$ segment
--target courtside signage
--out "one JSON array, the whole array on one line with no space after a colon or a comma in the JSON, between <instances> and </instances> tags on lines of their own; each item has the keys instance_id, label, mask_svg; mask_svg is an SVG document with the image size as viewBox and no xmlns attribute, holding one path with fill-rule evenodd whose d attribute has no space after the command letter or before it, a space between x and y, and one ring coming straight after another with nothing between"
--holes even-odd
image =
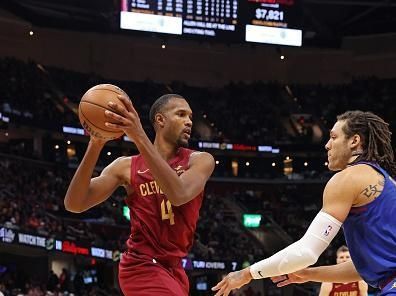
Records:
<instances>
[{"instance_id":1,"label":"courtside signage","mask_svg":"<svg viewBox=\"0 0 396 296\"><path fill-rule=\"evenodd\" d=\"M21 233L14 230L3 227L0 230L0 242L25 245L42 248L48 251L57 251L74 255L78 255L87 256L109 260L116 262L120 260L120 256L121 254L119 250L110 250L93 246L82 246L75 242L67 240L62 240L29 234ZM236 261L216 261L194 260L187 258L182 258L182 267L187 270L226 270L234 271L238 269L240 264Z\"/></svg>"}]
</instances>

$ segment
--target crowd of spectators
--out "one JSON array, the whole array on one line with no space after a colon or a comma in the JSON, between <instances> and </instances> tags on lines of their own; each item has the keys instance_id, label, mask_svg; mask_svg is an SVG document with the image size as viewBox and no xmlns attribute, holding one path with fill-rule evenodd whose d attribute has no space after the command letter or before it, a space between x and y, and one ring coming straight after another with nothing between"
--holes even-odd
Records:
<instances>
[{"instance_id":1,"label":"crowd of spectators","mask_svg":"<svg viewBox=\"0 0 396 296\"><path fill-rule=\"evenodd\" d=\"M63 268L59 276L52 270L50 270L47 281L41 280L39 276L29 276L11 266L11 267L0 271L0 295L11 296L94 296L115 296L120 295L119 291L113 288L106 288L102 283L97 283L89 285L85 285L83 279L83 274L80 270L71 276L69 272L66 268Z\"/></svg>"},{"instance_id":2,"label":"crowd of spectators","mask_svg":"<svg viewBox=\"0 0 396 296\"><path fill-rule=\"evenodd\" d=\"M372 77L370 78L354 80L350 83L342 85L296 85L291 87L295 95L298 99L298 103L304 112L312 114L318 118L327 126L331 126L334 122L337 115L349 110L356 110L371 111L383 117L390 125L392 131L396 126L396 121L394 115L396 107L393 103L393 99L396 95L396 88L395 79L379 79Z\"/></svg>"},{"instance_id":3,"label":"crowd of spectators","mask_svg":"<svg viewBox=\"0 0 396 296\"><path fill-rule=\"evenodd\" d=\"M166 93L177 93L186 97L193 109L195 115L193 120L204 124L211 133L205 133L195 127L192 140L202 139L236 143L253 144L273 143L275 139L279 142L292 140L292 138L282 123L282 119L287 118L294 110L298 111L295 102L290 99L290 95L278 84L274 83L269 84L258 82L248 86L243 83L231 83L223 88L215 89L209 89L189 86L181 82L175 82L168 84L162 84L147 80L143 82L119 81L113 81L94 75L78 73L51 67L49 71L56 85L66 93L68 98L77 103L86 90L99 83L112 83L118 85L129 94L142 119L143 125L148 132L153 133L148 118L149 108L155 99Z\"/></svg>"},{"instance_id":4,"label":"crowd of spectators","mask_svg":"<svg viewBox=\"0 0 396 296\"><path fill-rule=\"evenodd\" d=\"M165 93L180 93L188 99L193 108L195 115L195 120L201 121L210 131L205 133L196 129L193 137L230 142L239 142L252 144L271 142L275 139L281 140L289 137L279 118L288 117L290 111L288 98L284 91L280 91L280 85L257 83L248 87L244 84L231 84L221 89L209 89L190 87L182 83L174 83L167 85L150 81L139 82L125 81L113 81L94 75L85 74L54 68L45 69L41 66L31 62L27 63L10 58L0 59L1 80L0 88L4 92L0 98L1 111L12 117L12 120L21 123L59 129L64 124L79 126L78 119L72 111L86 90L99 83L112 83L118 85L128 93L140 114L144 128L152 135L152 130L148 118L149 109L154 100Z\"/></svg>"},{"instance_id":5,"label":"crowd of spectators","mask_svg":"<svg viewBox=\"0 0 396 296\"><path fill-rule=\"evenodd\" d=\"M235 214L223 201L228 196L225 196L208 192L205 197L200 213L200 218L197 225L196 238L190 256L210 260L224 260L233 261L237 260L242 262L246 261L251 263L258 259L263 257L263 252L261 246L241 227L241 223Z\"/></svg>"},{"instance_id":6,"label":"crowd of spectators","mask_svg":"<svg viewBox=\"0 0 396 296\"><path fill-rule=\"evenodd\" d=\"M63 123L76 121L75 115L71 111L66 109L57 99L57 95L51 86L47 75L41 66L31 61L25 62L12 58L4 58L0 60L0 88L1 92L0 101L0 111L2 115L10 118L10 122L24 125L42 127L49 129L57 128Z\"/></svg>"},{"instance_id":7,"label":"crowd of spectators","mask_svg":"<svg viewBox=\"0 0 396 296\"><path fill-rule=\"evenodd\" d=\"M86 74L50 67L44 67L33 62L25 62L10 58L1 58L0 63L0 88L2 92L0 99L1 112L17 122L59 129L64 124L79 126L78 119L73 110L86 90L99 83L112 83L118 85L128 93L141 116L143 125L151 137L153 133L148 118L149 109L154 100L165 93L180 93L188 99L194 111L195 122L199 122L193 132L193 140L201 139L257 145L262 144L309 144L323 142L327 136L327 130L333 123L337 115L349 109L360 109L374 111L389 121L392 127L396 127L396 122L393 118L395 108L391 101L396 92L394 80L379 80L372 78L356 80L344 85L285 85L273 82L233 83L215 89L192 87L180 82L164 84L147 80L142 82L130 81L115 81L92 74ZM317 131L316 140L312 133L312 125L317 126L323 133ZM199 128L203 124L205 129Z\"/></svg>"},{"instance_id":8,"label":"crowd of spectators","mask_svg":"<svg viewBox=\"0 0 396 296\"><path fill-rule=\"evenodd\" d=\"M0 160L0 207L1 211L0 224L11 229L33 232L46 237L61 238L88 244L92 242L100 247L119 249L122 250L122 244L120 240L127 238L128 222L122 215L121 209L115 196L113 202L104 203L101 207L94 208L79 216L66 212L63 203L63 197L67 188L67 183L71 178L72 171L66 169L44 166L39 163L20 160L11 160L3 156ZM91 223L84 223L85 220L106 224L106 226L98 227ZM115 234L111 237L104 238L104 234ZM112 227L111 231L107 230Z\"/></svg>"}]
</instances>

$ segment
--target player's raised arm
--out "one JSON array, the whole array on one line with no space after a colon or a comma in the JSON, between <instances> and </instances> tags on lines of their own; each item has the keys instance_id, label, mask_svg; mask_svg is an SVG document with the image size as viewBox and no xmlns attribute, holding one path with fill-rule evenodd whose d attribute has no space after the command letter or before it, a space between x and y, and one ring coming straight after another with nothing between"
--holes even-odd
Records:
<instances>
[{"instance_id":1,"label":"player's raised arm","mask_svg":"<svg viewBox=\"0 0 396 296\"><path fill-rule=\"evenodd\" d=\"M189 169L183 174L179 178L185 188L185 196L183 202L187 202L196 196L199 192L203 191L205 185L207 181L212 173L214 169L215 163L213 156L211 154L204 152L194 152L190 157L189 165Z\"/></svg>"},{"instance_id":2,"label":"player's raised arm","mask_svg":"<svg viewBox=\"0 0 396 296\"><path fill-rule=\"evenodd\" d=\"M91 138L84 156L72 179L65 196L64 202L66 210L77 213L83 212L107 199L114 191L119 186L126 182L122 172L128 171L128 167L130 163L127 158L119 158L104 169L99 177L92 178L92 174L100 153L105 143L104 141L93 138Z\"/></svg>"},{"instance_id":3,"label":"player's raised arm","mask_svg":"<svg viewBox=\"0 0 396 296\"><path fill-rule=\"evenodd\" d=\"M170 101L165 109L160 112L155 112L154 125L156 132L156 143L152 144L142 127L139 116L131 101L125 97L121 96L119 97L125 106L113 103L109 105L115 112L106 111L106 115L113 123L106 123L107 128L117 131L122 130L136 145L152 175L170 202L175 206L183 205L191 200L201 192L214 169L215 164L212 156L208 153L195 153L191 156L188 169L179 177L176 172L172 169L164 158L160 153L169 154L166 150L173 149L169 144L165 144L172 137L171 141L175 141L180 146L187 144L190 137L192 125L192 112L187 102L183 99L177 97Z\"/></svg>"},{"instance_id":4,"label":"player's raised arm","mask_svg":"<svg viewBox=\"0 0 396 296\"><path fill-rule=\"evenodd\" d=\"M193 199L201 192L202 192L206 183L214 169L214 161L213 156L205 152L198 152L191 155L188 169L179 177L176 173L162 158L151 143L148 142L141 145L141 154L143 155L147 165L161 188L173 206L178 206L186 203Z\"/></svg>"}]
</instances>

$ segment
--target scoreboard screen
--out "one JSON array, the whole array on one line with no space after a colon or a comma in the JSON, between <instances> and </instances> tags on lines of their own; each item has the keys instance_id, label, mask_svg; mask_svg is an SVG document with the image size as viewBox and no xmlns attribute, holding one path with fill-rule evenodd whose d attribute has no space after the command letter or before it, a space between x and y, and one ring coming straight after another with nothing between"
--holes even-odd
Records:
<instances>
[{"instance_id":1,"label":"scoreboard screen","mask_svg":"<svg viewBox=\"0 0 396 296\"><path fill-rule=\"evenodd\" d=\"M252 42L296 46L302 46L302 31L298 28L300 23L299 10L298 0L121 0L120 28L124 29L187 36L201 36L205 38L214 38L230 42Z\"/></svg>"}]
</instances>

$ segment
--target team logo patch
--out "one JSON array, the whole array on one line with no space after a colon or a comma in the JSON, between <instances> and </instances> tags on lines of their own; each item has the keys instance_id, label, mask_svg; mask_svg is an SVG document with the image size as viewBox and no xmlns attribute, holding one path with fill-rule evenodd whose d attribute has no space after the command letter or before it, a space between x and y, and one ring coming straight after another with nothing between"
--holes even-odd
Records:
<instances>
[{"instance_id":1,"label":"team logo patch","mask_svg":"<svg viewBox=\"0 0 396 296\"><path fill-rule=\"evenodd\" d=\"M180 165L174 168L174 169L176 172L178 176L179 176L186 171L182 168L184 167Z\"/></svg>"}]
</instances>

